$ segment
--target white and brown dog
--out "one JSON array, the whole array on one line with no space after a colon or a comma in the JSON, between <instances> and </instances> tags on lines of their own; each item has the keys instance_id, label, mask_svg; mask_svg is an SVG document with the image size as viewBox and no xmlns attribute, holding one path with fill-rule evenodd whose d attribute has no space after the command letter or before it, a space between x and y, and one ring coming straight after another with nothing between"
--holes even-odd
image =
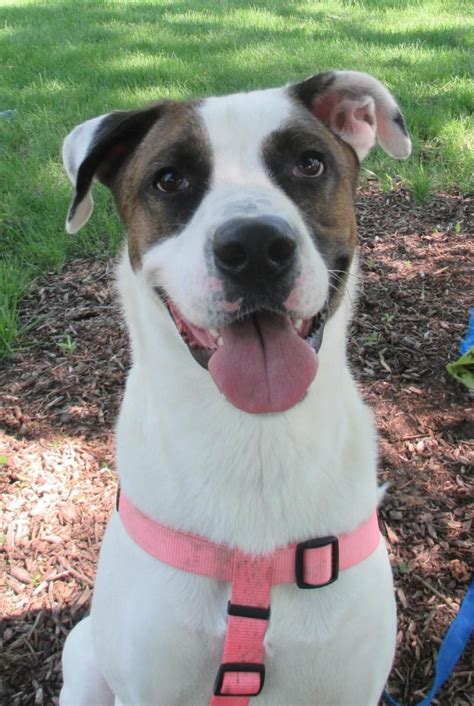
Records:
<instances>
[{"instance_id":1,"label":"white and brown dog","mask_svg":"<svg viewBox=\"0 0 474 706\"><path fill-rule=\"evenodd\" d=\"M378 502L376 436L371 414L361 401L346 361L346 336L354 290L357 239L354 200L359 164L376 142L397 159L409 156L411 145L400 111L390 94L373 76L335 70L287 87L186 102L165 101L142 110L109 113L79 125L64 141L63 160L76 191L66 225L70 233L84 225L92 210L91 186L94 176L110 187L129 238L118 271L119 288L131 338L133 359L117 429L118 466L122 490L138 509L158 522L252 554L264 554L293 542L352 531L372 513ZM90 617L78 624L66 641L61 706L205 706L222 656L230 584L172 568L144 552L126 533L118 513L114 511L103 542ZM383 540L369 558L339 575L337 582L314 591L303 591L293 584L272 589L272 612L265 640L266 684L255 702L262 706L370 706L378 701L393 660L396 623L392 576Z\"/></svg>"}]
</instances>

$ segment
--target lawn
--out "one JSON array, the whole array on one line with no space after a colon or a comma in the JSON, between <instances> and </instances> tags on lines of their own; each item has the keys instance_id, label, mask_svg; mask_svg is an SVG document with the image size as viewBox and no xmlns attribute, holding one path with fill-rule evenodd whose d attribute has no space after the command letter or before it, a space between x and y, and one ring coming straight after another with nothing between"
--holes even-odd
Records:
<instances>
[{"instance_id":1,"label":"lawn","mask_svg":"<svg viewBox=\"0 0 474 706\"><path fill-rule=\"evenodd\" d=\"M468 192L472 186L472 116L473 90L469 62L473 23L470 0L385 0L309 2L282 0L247 1L189 0L49 0L45 2L0 0L0 240L2 248L0 267L0 355L25 342L18 318L18 305L34 276L41 271L60 271L67 258L77 255L111 256L121 240L121 228L106 190L96 188L99 207L85 230L73 238L64 234L63 225L71 193L59 159L61 140L78 122L112 109L135 107L160 98L176 98L241 90L281 84L327 68L347 68L371 72L387 83L399 100L414 140L415 154L407 163L396 163L377 151L364 165L363 177L370 170L387 190L401 179L421 201L435 190Z\"/></svg>"}]
</instances>

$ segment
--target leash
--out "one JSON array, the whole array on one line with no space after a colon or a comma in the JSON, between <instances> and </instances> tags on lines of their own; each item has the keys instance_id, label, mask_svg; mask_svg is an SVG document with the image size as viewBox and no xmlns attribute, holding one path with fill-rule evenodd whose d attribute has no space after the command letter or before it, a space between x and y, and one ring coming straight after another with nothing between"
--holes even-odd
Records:
<instances>
[{"instance_id":1,"label":"leash","mask_svg":"<svg viewBox=\"0 0 474 706\"><path fill-rule=\"evenodd\" d=\"M436 664L434 681L430 690L426 697L415 706L429 706L439 690L450 676L466 647L470 637L474 630L474 577L470 584L456 616L449 627L442 641ZM402 706L385 690L383 694L383 700L391 706Z\"/></svg>"},{"instance_id":2,"label":"leash","mask_svg":"<svg viewBox=\"0 0 474 706\"><path fill-rule=\"evenodd\" d=\"M209 706L248 706L251 697L257 696L265 685L264 640L270 618L271 589L273 585L295 583L301 589L318 589L337 581L339 573L363 561L378 548L381 538L376 511L353 531L337 536L320 537L278 548L271 553L254 555L211 541L203 537L167 527L145 515L121 492L117 499L117 507L122 524L129 535L143 550L157 559L178 569L231 583L231 597L227 609L227 622L222 659L217 674Z\"/></svg>"}]
</instances>

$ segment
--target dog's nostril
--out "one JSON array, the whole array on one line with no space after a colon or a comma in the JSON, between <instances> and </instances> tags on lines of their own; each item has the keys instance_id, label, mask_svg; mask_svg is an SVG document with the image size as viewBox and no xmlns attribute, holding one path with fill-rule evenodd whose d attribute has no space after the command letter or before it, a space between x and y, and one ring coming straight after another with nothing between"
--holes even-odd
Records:
<instances>
[{"instance_id":1,"label":"dog's nostril","mask_svg":"<svg viewBox=\"0 0 474 706\"><path fill-rule=\"evenodd\" d=\"M295 241L287 237L277 237L270 242L267 252L267 256L271 262L278 266L283 266L292 261L296 249L296 245Z\"/></svg>"},{"instance_id":2,"label":"dog's nostril","mask_svg":"<svg viewBox=\"0 0 474 706\"><path fill-rule=\"evenodd\" d=\"M239 271L245 267L247 263L247 254L245 249L241 244L234 242L229 242L231 243L216 244L214 248L214 253L217 260L220 265L235 271Z\"/></svg>"}]
</instances>

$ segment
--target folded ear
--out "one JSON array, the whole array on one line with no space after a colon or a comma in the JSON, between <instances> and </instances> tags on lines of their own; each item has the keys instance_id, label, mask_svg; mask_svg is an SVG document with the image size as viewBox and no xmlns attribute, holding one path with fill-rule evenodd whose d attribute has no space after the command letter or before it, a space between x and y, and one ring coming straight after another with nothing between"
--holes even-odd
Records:
<instances>
[{"instance_id":1,"label":"folded ear","mask_svg":"<svg viewBox=\"0 0 474 706\"><path fill-rule=\"evenodd\" d=\"M124 162L159 117L161 110L161 104L144 110L134 111L117 111L94 118L79 125L67 136L63 144L62 155L64 165L68 175L75 188L75 192L66 221L66 229L68 233L75 233L86 223L93 210L93 201L90 191L94 175L103 183L110 186Z\"/></svg>"},{"instance_id":2,"label":"folded ear","mask_svg":"<svg viewBox=\"0 0 474 706\"><path fill-rule=\"evenodd\" d=\"M351 71L334 71L318 74L290 87L291 91L310 109L314 116L323 122L337 135L354 149L361 161L377 141L388 154L399 159L407 158L411 152L411 141L408 135L403 117L397 104L390 92L376 79L368 74Z\"/></svg>"}]
</instances>

